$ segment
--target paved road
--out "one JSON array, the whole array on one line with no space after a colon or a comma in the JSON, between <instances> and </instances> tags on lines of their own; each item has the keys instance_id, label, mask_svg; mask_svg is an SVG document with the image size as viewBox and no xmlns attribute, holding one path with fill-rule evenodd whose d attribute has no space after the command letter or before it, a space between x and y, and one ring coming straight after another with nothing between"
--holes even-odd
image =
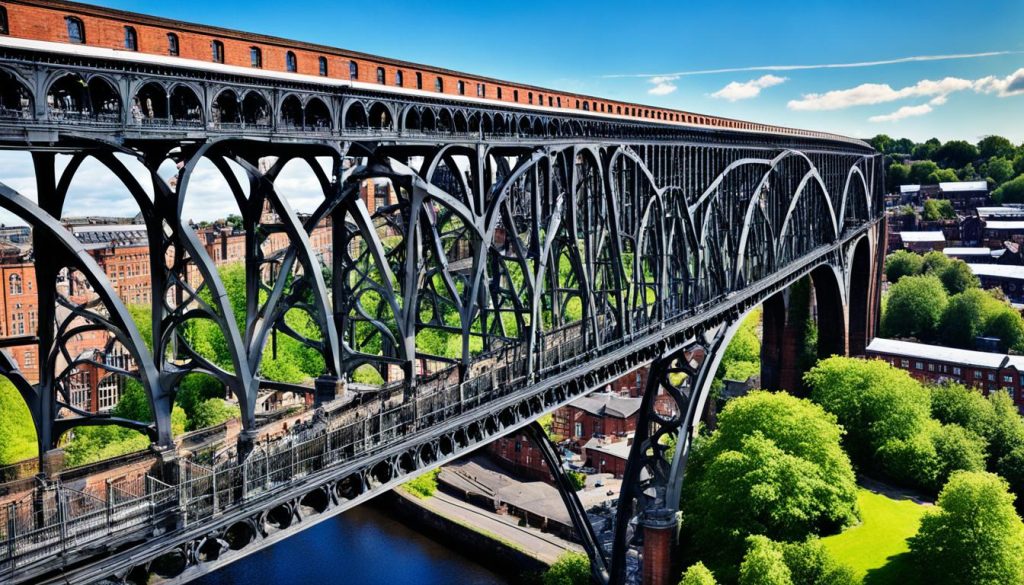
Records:
<instances>
[{"instance_id":1,"label":"paved road","mask_svg":"<svg viewBox=\"0 0 1024 585\"><path fill-rule=\"evenodd\" d=\"M582 552L582 548L578 545L534 528L518 526L518 517L499 515L485 510L438 491L432 497L421 499L397 491L404 497L436 514L493 535L512 543L532 556L548 564L552 563L565 551L570 550Z\"/></svg>"}]
</instances>

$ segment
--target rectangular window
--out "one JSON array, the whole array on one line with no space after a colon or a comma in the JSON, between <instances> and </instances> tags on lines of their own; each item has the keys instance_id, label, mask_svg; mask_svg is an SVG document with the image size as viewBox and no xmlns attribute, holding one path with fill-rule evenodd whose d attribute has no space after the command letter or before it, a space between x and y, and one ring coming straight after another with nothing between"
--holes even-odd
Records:
<instances>
[{"instance_id":1,"label":"rectangular window","mask_svg":"<svg viewBox=\"0 0 1024 585\"><path fill-rule=\"evenodd\" d=\"M579 437L583 436L583 427L582 423L578 422L577 421L574 425L574 436Z\"/></svg>"},{"instance_id":2,"label":"rectangular window","mask_svg":"<svg viewBox=\"0 0 1024 585\"><path fill-rule=\"evenodd\" d=\"M982 377L982 372L975 370L973 373L973 377L976 379L981 379Z\"/></svg>"},{"instance_id":3,"label":"rectangular window","mask_svg":"<svg viewBox=\"0 0 1024 585\"><path fill-rule=\"evenodd\" d=\"M213 40L215 41L211 41L211 53L213 62L220 63L224 63L224 46L222 42L217 40Z\"/></svg>"},{"instance_id":4,"label":"rectangular window","mask_svg":"<svg viewBox=\"0 0 1024 585\"><path fill-rule=\"evenodd\" d=\"M1013 383L1013 377L1010 375L1004 375L1003 377L1003 381L1007 383Z\"/></svg>"},{"instance_id":5,"label":"rectangular window","mask_svg":"<svg viewBox=\"0 0 1024 585\"><path fill-rule=\"evenodd\" d=\"M261 49L257 47L251 47L250 52L251 62L251 66L255 68L262 68L262 56Z\"/></svg>"},{"instance_id":6,"label":"rectangular window","mask_svg":"<svg viewBox=\"0 0 1024 585\"><path fill-rule=\"evenodd\" d=\"M910 364L909 360L905 359L901 359L900 361L901 363L901 367L904 368L909 368Z\"/></svg>"},{"instance_id":7,"label":"rectangular window","mask_svg":"<svg viewBox=\"0 0 1024 585\"><path fill-rule=\"evenodd\" d=\"M918 370L923 370L924 368L924 363L919 361L915 363L915 368Z\"/></svg>"},{"instance_id":8,"label":"rectangular window","mask_svg":"<svg viewBox=\"0 0 1024 585\"><path fill-rule=\"evenodd\" d=\"M993 373L989 373L987 377L988 380L991 381L995 381L996 379L996 375Z\"/></svg>"},{"instance_id":9,"label":"rectangular window","mask_svg":"<svg viewBox=\"0 0 1024 585\"><path fill-rule=\"evenodd\" d=\"M168 52L170 56L179 56L179 47L178 36L173 33L168 33L167 37L168 41Z\"/></svg>"},{"instance_id":10,"label":"rectangular window","mask_svg":"<svg viewBox=\"0 0 1024 585\"><path fill-rule=\"evenodd\" d=\"M957 367L953 367L953 374L957 376L961 376L962 375L962 371L961 368Z\"/></svg>"},{"instance_id":11,"label":"rectangular window","mask_svg":"<svg viewBox=\"0 0 1024 585\"><path fill-rule=\"evenodd\" d=\"M928 365L928 371L933 372L935 371L935 367L934 364L930 363Z\"/></svg>"},{"instance_id":12,"label":"rectangular window","mask_svg":"<svg viewBox=\"0 0 1024 585\"><path fill-rule=\"evenodd\" d=\"M485 97L485 85L481 83L477 83L477 97Z\"/></svg>"}]
</instances>

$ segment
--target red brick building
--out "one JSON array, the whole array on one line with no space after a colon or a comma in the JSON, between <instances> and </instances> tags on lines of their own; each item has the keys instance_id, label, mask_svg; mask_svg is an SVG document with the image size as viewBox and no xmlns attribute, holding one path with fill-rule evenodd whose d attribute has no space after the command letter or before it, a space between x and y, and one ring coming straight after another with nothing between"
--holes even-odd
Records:
<instances>
[{"instance_id":1,"label":"red brick building","mask_svg":"<svg viewBox=\"0 0 1024 585\"><path fill-rule=\"evenodd\" d=\"M554 478L540 452L526 434L522 432L517 433L500 438L488 445L488 452L497 459L499 463L514 474L522 478L550 483L554 483Z\"/></svg>"},{"instance_id":2,"label":"red brick building","mask_svg":"<svg viewBox=\"0 0 1024 585\"><path fill-rule=\"evenodd\" d=\"M571 442L571 449L578 451L594 437L623 436L635 430L642 399L638 397L626 397L607 392L602 392L583 397L556 411L552 418L552 431Z\"/></svg>"},{"instance_id":3,"label":"red brick building","mask_svg":"<svg viewBox=\"0 0 1024 585\"><path fill-rule=\"evenodd\" d=\"M618 478L623 478L633 441L633 433L624 436L616 436L594 437L584 444L581 451L584 462L584 466L594 469L596 473L609 473Z\"/></svg>"},{"instance_id":4,"label":"red brick building","mask_svg":"<svg viewBox=\"0 0 1024 585\"><path fill-rule=\"evenodd\" d=\"M937 382L952 381L987 392L1005 388L1019 406L1024 405L1024 356L966 350L904 341L876 338L868 345L866 357L880 359L908 372L915 378L927 382Z\"/></svg>"}]
</instances>

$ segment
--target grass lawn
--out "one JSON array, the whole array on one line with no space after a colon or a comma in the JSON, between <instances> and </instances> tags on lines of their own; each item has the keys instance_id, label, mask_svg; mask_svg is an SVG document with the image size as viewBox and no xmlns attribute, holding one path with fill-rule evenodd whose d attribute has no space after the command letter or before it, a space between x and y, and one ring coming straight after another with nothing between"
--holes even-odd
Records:
<instances>
[{"instance_id":1,"label":"grass lawn","mask_svg":"<svg viewBox=\"0 0 1024 585\"><path fill-rule=\"evenodd\" d=\"M860 488L858 495L858 501L862 522L837 535L823 538L822 542L838 561L851 567L866 585L912 585L919 582L909 564L907 539L916 533L922 516L928 508L909 500L898 500Z\"/></svg>"}]
</instances>

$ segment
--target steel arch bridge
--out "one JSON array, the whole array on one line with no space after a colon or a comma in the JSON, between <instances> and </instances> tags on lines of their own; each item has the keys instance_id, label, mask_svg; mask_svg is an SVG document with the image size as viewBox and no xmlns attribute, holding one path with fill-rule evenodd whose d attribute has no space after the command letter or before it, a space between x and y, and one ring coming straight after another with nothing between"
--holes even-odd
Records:
<instances>
[{"instance_id":1,"label":"steel arch bridge","mask_svg":"<svg viewBox=\"0 0 1024 585\"><path fill-rule=\"evenodd\" d=\"M32 414L43 458L75 427L110 423L146 432L166 464L139 492L94 501L47 486L28 515L9 507L0 528L0 579L21 582L129 580L148 573L183 582L279 540L507 433L530 428L554 471L562 469L533 420L640 367L652 367L610 544L595 535L563 474L560 489L593 564L595 581L621 583L627 579L627 553L659 530L673 526L689 446L725 345L747 310L780 296L795 281L812 276L820 312L838 325L822 332L822 353L861 353L874 327L883 240L882 170L879 155L860 141L800 132L759 132L662 124L341 87L333 88L49 54L5 47L0 48L1 91L18 93L31 107L0 116L1 145L30 153L37 187L34 200L0 180L0 207L31 225L38 285L40 382L30 384L12 359L0 352L0 373L15 384ZM101 165L120 181L139 208L148 238L152 299L146 336L84 246L60 222L72 186L85 163ZM287 335L320 357L323 372L310 392L326 405L316 424L273 446L254 446L262 357L273 335ZM244 431L237 457L208 469L177 458L170 413L181 380L195 372L214 376L239 401ZM236 205L245 230L245 307L231 306L223 279L184 212L201 164L216 168ZM142 384L154 416L152 423L101 416L74 406L69 374L85 362ZM290 163L308 166L322 196L312 214L297 214L277 182ZM138 367L130 371L69 351L71 339L87 331L107 332L107 353L126 352ZM366 400L330 409L339 381L368 366L383 380ZM89 103L109 104L84 117L53 107L54 88L71 80ZM189 327L201 320L222 340L231 361L218 363L193 342ZM139 118L126 106L141 95L166 98L162 116ZM331 261L319 259L309 237L322 225L331 227ZM385 200L372 207L360 192L367 183L387 186ZM427 337L445 342L444 356L428 352ZM670 397L667 411L654 403L659 393ZM663 439L680 438L671 455ZM297 312L309 327L295 327Z\"/></svg>"}]
</instances>

